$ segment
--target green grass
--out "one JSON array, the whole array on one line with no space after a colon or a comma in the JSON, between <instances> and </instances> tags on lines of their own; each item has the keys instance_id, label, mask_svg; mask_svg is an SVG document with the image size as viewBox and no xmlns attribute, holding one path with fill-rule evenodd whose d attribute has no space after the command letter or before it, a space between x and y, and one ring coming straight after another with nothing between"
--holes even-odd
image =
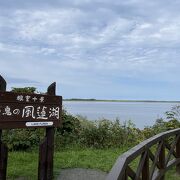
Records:
<instances>
[{"instance_id":1,"label":"green grass","mask_svg":"<svg viewBox=\"0 0 180 180\"><path fill-rule=\"evenodd\" d=\"M85 168L100 169L100 170L108 172L111 168L115 161L118 156L127 150L127 148L125 149L110 149L106 150L88 149L74 149L76 150L71 149L63 150L60 152L56 152L54 158L54 173L56 177L59 173L61 168L71 168L80 167ZM9 153L8 164L8 179L14 179L21 176L22 177L28 177L28 179L37 179L38 153L36 152L11 152Z\"/></svg>"},{"instance_id":2,"label":"green grass","mask_svg":"<svg viewBox=\"0 0 180 180\"><path fill-rule=\"evenodd\" d=\"M70 150L61 152L57 152L55 155L55 165L56 169L63 168L74 168L78 167L95 169L99 169L103 171L108 172L111 168L118 156L127 150L127 148L123 148L125 149L114 149L100 150L94 149L74 150Z\"/></svg>"},{"instance_id":3,"label":"green grass","mask_svg":"<svg viewBox=\"0 0 180 180\"><path fill-rule=\"evenodd\" d=\"M169 170L166 174L165 178L168 180L180 180L180 175L177 175L174 167L173 169Z\"/></svg>"},{"instance_id":4,"label":"green grass","mask_svg":"<svg viewBox=\"0 0 180 180\"><path fill-rule=\"evenodd\" d=\"M32 179L37 179L38 157L38 153L32 152L11 152L9 153L8 162L8 173L7 175L8 179L14 179L18 177L28 177Z\"/></svg>"},{"instance_id":5,"label":"green grass","mask_svg":"<svg viewBox=\"0 0 180 180\"><path fill-rule=\"evenodd\" d=\"M75 148L77 149L70 149L62 150L61 152L57 152L55 153L54 162L54 174L56 178L60 172L60 169L67 168L74 168L78 167L85 168L98 169L107 172L109 172L111 168L115 162L118 156L127 150L127 148L117 149L107 149L103 150L91 149L79 149ZM31 180L37 179L38 159L38 152L33 151L35 152L10 152L9 154L8 165L8 180L13 180L18 177L26 177L26 179ZM173 169L168 172L166 176L168 180L180 180L180 177L175 174L175 170Z\"/></svg>"}]
</instances>

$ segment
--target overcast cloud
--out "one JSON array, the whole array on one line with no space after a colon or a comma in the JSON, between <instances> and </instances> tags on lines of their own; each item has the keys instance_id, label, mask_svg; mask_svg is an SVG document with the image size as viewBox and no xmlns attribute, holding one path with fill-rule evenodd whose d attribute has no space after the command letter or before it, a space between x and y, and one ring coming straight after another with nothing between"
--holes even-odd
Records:
<instances>
[{"instance_id":1,"label":"overcast cloud","mask_svg":"<svg viewBox=\"0 0 180 180\"><path fill-rule=\"evenodd\" d=\"M47 86L52 82L56 81L58 93L66 98L78 97L83 98L116 99L145 99L168 100L180 100L179 90L180 92L180 21L180 1L160 0L129 0L123 1L99 0L50 1L44 0L37 1L33 0L27 2L23 0L5 0L0 2L0 73L8 80L8 88L15 86L21 87L26 86L36 86L41 91L45 91Z\"/></svg>"}]
</instances>

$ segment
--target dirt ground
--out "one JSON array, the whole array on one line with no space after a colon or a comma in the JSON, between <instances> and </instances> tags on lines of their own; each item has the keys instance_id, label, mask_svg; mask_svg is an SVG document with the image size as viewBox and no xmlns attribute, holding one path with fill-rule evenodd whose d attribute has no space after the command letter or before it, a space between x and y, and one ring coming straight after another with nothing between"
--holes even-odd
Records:
<instances>
[{"instance_id":1,"label":"dirt ground","mask_svg":"<svg viewBox=\"0 0 180 180\"><path fill-rule=\"evenodd\" d=\"M60 174L58 178L56 179L61 180L105 180L105 179L107 175L107 173L101 171L89 169L75 168L73 169L62 169L60 172Z\"/></svg>"}]
</instances>

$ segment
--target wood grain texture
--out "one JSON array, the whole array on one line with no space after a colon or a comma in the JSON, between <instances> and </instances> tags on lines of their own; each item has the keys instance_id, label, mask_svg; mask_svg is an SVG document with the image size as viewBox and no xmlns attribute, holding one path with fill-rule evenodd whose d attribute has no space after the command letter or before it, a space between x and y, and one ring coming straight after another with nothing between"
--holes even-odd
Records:
<instances>
[{"instance_id":1,"label":"wood grain texture","mask_svg":"<svg viewBox=\"0 0 180 180\"><path fill-rule=\"evenodd\" d=\"M39 161L38 176L38 180L52 180L53 178L53 165L54 147L54 127L48 127L50 128L46 128L46 135L45 139L41 145L40 144L39 151ZM53 83L48 87L47 91L47 95L55 96L56 92L56 83Z\"/></svg>"},{"instance_id":2,"label":"wood grain texture","mask_svg":"<svg viewBox=\"0 0 180 180\"><path fill-rule=\"evenodd\" d=\"M158 180L156 179L164 180L165 176L165 174L168 170L174 166L176 166L177 173L179 173L180 169L180 140L179 135L180 137L180 128L168 131L159 134L142 142L128 151L121 155L117 160L107 177L106 180L124 180L129 178L133 179L152 180ZM131 164L135 159L139 157L140 155L140 160L137 169L134 170L130 169L129 164ZM154 145L155 146L157 147L155 152L152 153L151 149ZM165 153L166 150L169 153ZM152 161L151 163L149 162Z\"/></svg>"}]
</instances>

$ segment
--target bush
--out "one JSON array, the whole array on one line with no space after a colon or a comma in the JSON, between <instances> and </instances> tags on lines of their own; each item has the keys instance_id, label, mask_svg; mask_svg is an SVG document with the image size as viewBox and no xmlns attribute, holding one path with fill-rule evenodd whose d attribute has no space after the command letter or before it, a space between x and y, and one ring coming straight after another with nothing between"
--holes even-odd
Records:
<instances>
[{"instance_id":1,"label":"bush","mask_svg":"<svg viewBox=\"0 0 180 180\"><path fill-rule=\"evenodd\" d=\"M44 129L14 129L12 130L4 130L3 133L3 142L5 142L10 150L25 150L36 147L40 142L42 137L43 137L44 133Z\"/></svg>"},{"instance_id":2,"label":"bush","mask_svg":"<svg viewBox=\"0 0 180 180\"><path fill-rule=\"evenodd\" d=\"M114 121L104 119L96 121L90 121L85 117L79 116L75 117L63 110L62 117L62 127L55 129L55 146L56 150L63 148L72 147L72 146L96 148L108 148L112 147L133 146L138 143L161 132L173 129L180 127L179 117L176 111L180 111L180 106L179 106L166 113L168 121L161 119L156 120L156 123L152 126L146 127L142 130L136 128L134 124L130 121L122 123L117 119ZM10 150L24 150L32 148L37 148L42 139L45 135L45 129L18 129L14 130L7 130L3 131L3 141L6 142Z\"/></svg>"},{"instance_id":3,"label":"bush","mask_svg":"<svg viewBox=\"0 0 180 180\"><path fill-rule=\"evenodd\" d=\"M56 129L55 138L55 148L58 149L66 147L72 145L78 144L78 142L80 131L80 123L79 119L75 117L70 114L68 114L64 109L62 112L62 125L61 127Z\"/></svg>"},{"instance_id":4,"label":"bush","mask_svg":"<svg viewBox=\"0 0 180 180\"><path fill-rule=\"evenodd\" d=\"M135 133L136 135L138 131L133 125L133 128L131 127L132 123L128 123L124 125L123 126L117 118L115 122L105 119L104 119L97 121L87 121L86 119L82 119L80 120L81 124L81 129L79 137L80 141L81 144L87 147L104 148L113 147L126 146L129 144L135 144L139 141L135 141L134 139Z\"/></svg>"}]
</instances>

